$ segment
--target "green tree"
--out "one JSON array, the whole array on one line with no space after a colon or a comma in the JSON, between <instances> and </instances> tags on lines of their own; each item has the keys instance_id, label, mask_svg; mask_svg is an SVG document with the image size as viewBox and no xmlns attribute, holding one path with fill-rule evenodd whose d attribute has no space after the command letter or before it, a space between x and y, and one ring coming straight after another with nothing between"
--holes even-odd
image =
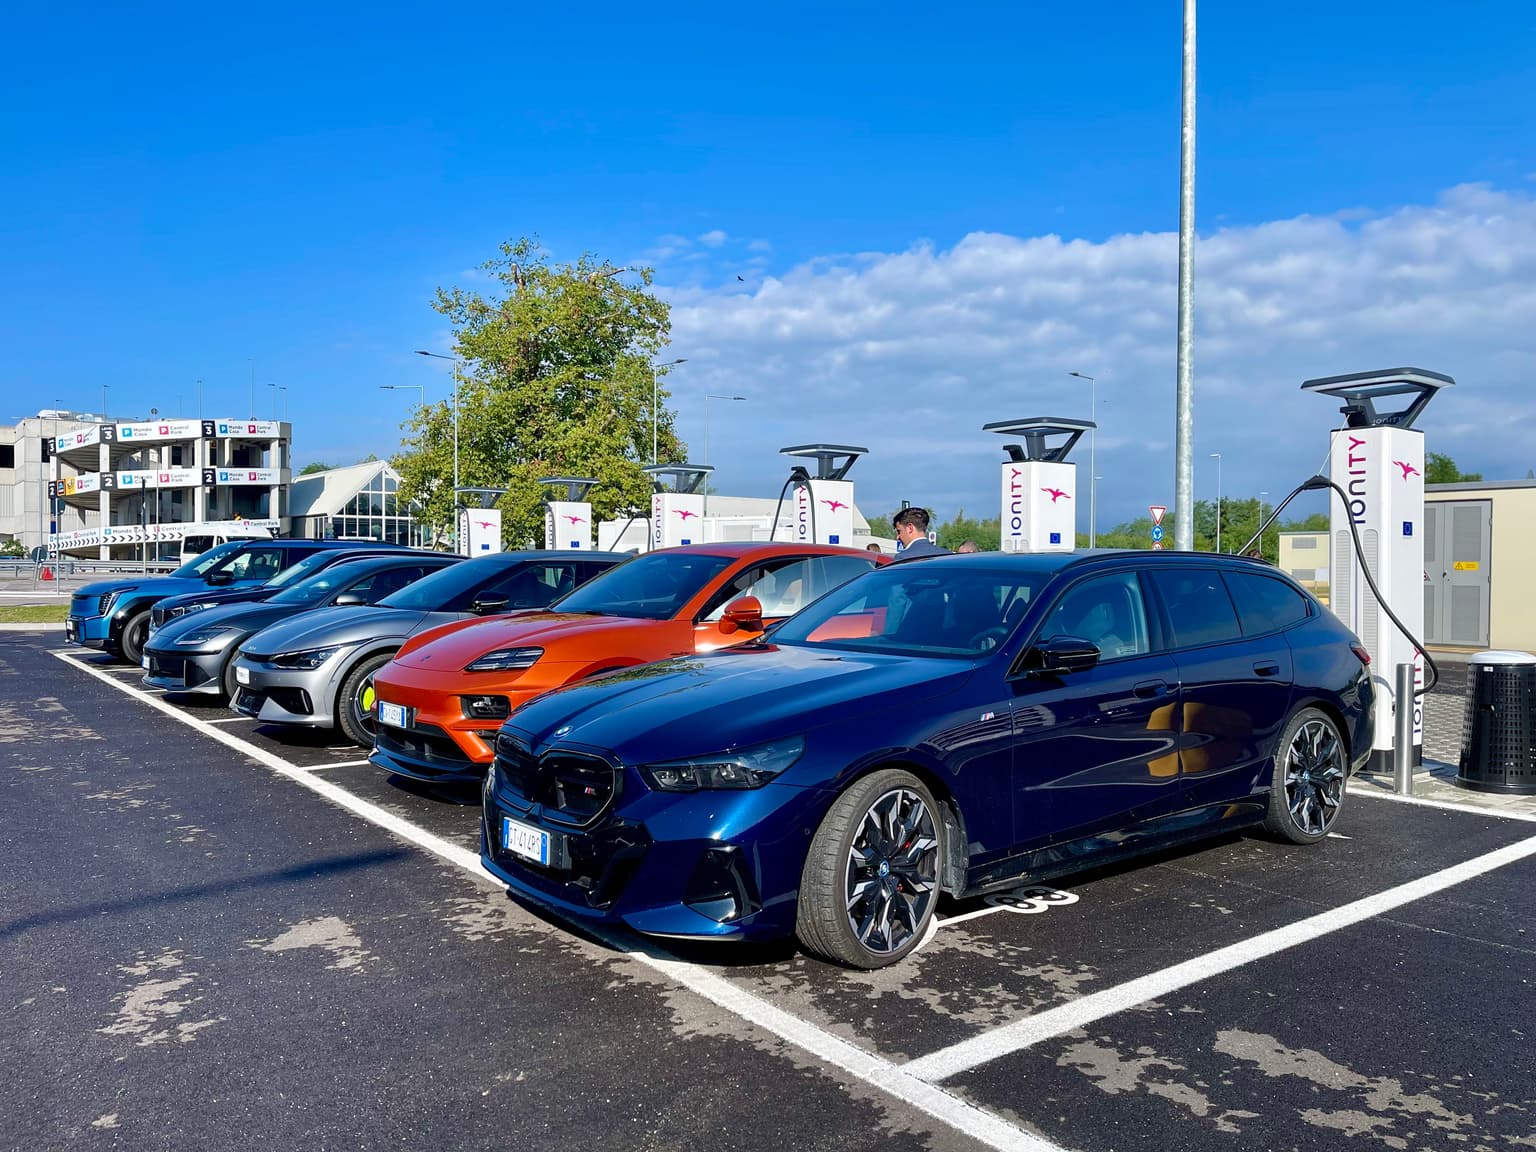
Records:
<instances>
[{"instance_id":1,"label":"green tree","mask_svg":"<svg viewBox=\"0 0 1536 1152\"><path fill-rule=\"evenodd\" d=\"M954 517L936 527L939 546L954 550L967 540L975 541L980 551L997 551L1000 547L1001 531L999 518L981 519L967 517L962 508Z\"/></svg>"},{"instance_id":2,"label":"green tree","mask_svg":"<svg viewBox=\"0 0 1536 1152\"><path fill-rule=\"evenodd\" d=\"M669 340L669 306L650 292L652 270L615 268L586 253L573 264L554 264L534 239L503 243L499 255L481 267L499 287L492 297L458 288L438 290L433 307L451 323L462 374L458 377L460 484L466 487L507 488L498 503L503 515L503 540L511 547L542 540L545 491L537 479L555 475L591 477L599 481L588 496L599 520L649 503L651 485L641 468L650 460L653 420L662 462L685 458L654 360ZM406 426L411 434L393 463L402 477L401 498L418 502L425 523L444 526L452 521L453 411L451 398L419 409ZM620 278L626 272L640 281L634 285Z\"/></svg>"},{"instance_id":3,"label":"green tree","mask_svg":"<svg viewBox=\"0 0 1536 1152\"><path fill-rule=\"evenodd\" d=\"M320 472L331 470L332 466L326 463L318 462L311 462L303 467L300 471L300 475L308 475Z\"/></svg>"},{"instance_id":4,"label":"green tree","mask_svg":"<svg viewBox=\"0 0 1536 1152\"><path fill-rule=\"evenodd\" d=\"M1426 455L1425 482L1429 484L1472 482L1482 481L1483 477L1482 473L1462 473L1448 454L1431 452Z\"/></svg>"}]
</instances>

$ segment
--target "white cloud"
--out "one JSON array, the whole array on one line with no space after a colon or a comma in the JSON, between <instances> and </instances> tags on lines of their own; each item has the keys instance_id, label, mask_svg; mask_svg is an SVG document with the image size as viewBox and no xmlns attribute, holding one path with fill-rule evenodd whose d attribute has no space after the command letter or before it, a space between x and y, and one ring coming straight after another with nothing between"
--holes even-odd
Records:
<instances>
[{"instance_id":1,"label":"white cloud","mask_svg":"<svg viewBox=\"0 0 1536 1152\"><path fill-rule=\"evenodd\" d=\"M763 253L768 252L772 250L772 245L768 240L762 239L754 239L748 243L747 247L749 251Z\"/></svg>"},{"instance_id":2,"label":"white cloud","mask_svg":"<svg viewBox=\"0 0 1536 1152\"><path fill-rule=\"evenodd\" d=\"M702 234L697 238L699 243L711 248L719 248L727 241L728 235L725 231L718 229L713 229Z\"/></svg>"},{"instance_id":3,"label":"white cloud","mask_svg":"<svg viewBox=\"0 0 1536 1152\"><path fill-rule=\"evenodd\" d=\"M751 292L672 288L674 351L691 361L672 381L685 435L701 444L705 392L741 393L752 403L715 407L711 437L723 491L774 492L782 481L779 446L816 440L866 445L872 453L853 470L861 504L874 513L907 499L941 508L993 513L1001 439L981 433L982 423L1005 418L1088 415L1087 386L1065 375L1074 370L1097 376L1100 526L1128 518L1149 503L1172 503L1176 237L1172 232L1087 241L974 232L947 250L922 242L905 251L824 256L762 281ZM1452 189L1434 204L1223 229L1200 239L1196 255L1196 495L1214 497L1216 478L1208 453L1222 452L1226 495L1286 492L1319 465L1337 411L1298 390L1303 378L1410 364L1452 374L1460 386L1434 402L1421 421L1430 447L1491 478L1522 477L1536 462L1536 393L1528 383L1536 349L1536 200L1472 184ZM1074 453L1086 475L1087 441Z\"/></svg>"}]
</instances>

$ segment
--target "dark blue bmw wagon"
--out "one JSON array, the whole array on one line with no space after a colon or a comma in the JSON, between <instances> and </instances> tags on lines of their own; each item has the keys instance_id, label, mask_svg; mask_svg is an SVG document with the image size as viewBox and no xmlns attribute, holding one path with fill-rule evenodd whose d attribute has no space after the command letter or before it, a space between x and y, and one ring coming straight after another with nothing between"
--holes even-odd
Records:
<instances>
[{"instance_id":1,"label":"dark blue bmw wagon","mask_svg":"<svg viewBox=\"0 0 1536 1152\"><path fill-rule=\"evenodd\" d=\"M756 641L718 654L671 659L551 693L517 710L501 729L483 791L482 862L519 896L574 916L614 920L644 933L710 938L767 938L794 934L813 953L866 969L897 962L921 941L941 892L963 897L1116 861L1146 850L1252 825L1301 845L1323 839L1338 817L1347 777L1370 753L1372 692L1364 648L1341 623L1289 577L1255 560L1188 553L1094 552L1065 556L976 554L880 568L828 594Z\"/></svg>"}]
</instances>

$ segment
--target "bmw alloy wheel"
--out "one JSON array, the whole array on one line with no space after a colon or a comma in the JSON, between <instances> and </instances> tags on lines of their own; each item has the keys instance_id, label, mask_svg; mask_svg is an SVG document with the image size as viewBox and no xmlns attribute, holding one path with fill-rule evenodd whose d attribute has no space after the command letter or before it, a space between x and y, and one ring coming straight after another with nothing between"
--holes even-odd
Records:
<instances>
[{"instance_id":1,"label":"bmw alloy wheel","mask_svg":"<svg viewBox=\"0 0 1536 1152\"><path fill-rule=\"evenodd\" d=\"M845 895L848 924L861 946L878 957L903 950L924 924L938 892L938 843L933 814L923 797L904 787L881 794L867 809L847 854Z\"/></svg>"},{"instance_id":2,"label":"bmw alloy wheel","mask_svg":"<svg viewBox=\"0 0 1536 1152\"><path fill-rule=\"evenodd\" d=\"M1292 821L1297 829L1308 837L1319 837L1325 834L1334 821L1340 806L1346 777L1343 746L1331 725L1320 717L1308 718L1295 732L1286 750L1284 768L1285 799Z\"/></svg>"}]
</instances>

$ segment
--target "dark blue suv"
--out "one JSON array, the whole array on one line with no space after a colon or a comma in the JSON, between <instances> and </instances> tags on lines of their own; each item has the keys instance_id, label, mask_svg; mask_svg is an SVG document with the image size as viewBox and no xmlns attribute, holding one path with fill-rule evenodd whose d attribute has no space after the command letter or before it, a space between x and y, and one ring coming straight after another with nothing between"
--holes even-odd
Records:
<instances>
[{"instance_id":1,"label":"dark blue suv","mask_svg":"<svg viewBox=\"0 0 1536 1152\"><path fill-rule=\"evenodd\" d=\"M294 540L234 540L203 553L166 576L114 579L84 586L73 594L65 634L70 642L100 649L136 665L141 662L153 606L163 599L198 592L261 586L307 557L325 551L357 547L352 541Z\"/></svg>"},{"instance_id":2,"label":"dark blue suv","mask_svg":"<svg viewBox=\"0 0 1536 1152\"><path fill-rule=\"evenodd\" d=\"M1364 650L1348 629L1290 578L1256 560L1189 553L1093 552L1075 555L955 555L877 569L827 594L753 643L623 671L535 698L505 721L483 792L482 862L519 896L578 917L617 921L645 933L722 939L796 935L809 950L858 968L897 962L922 940L941 893L968 897L1122 859L1150 849L1253 825L1295 843L1320 842L1337 821L1347 778L1371 753L1373 691Z\"/></svg>"}]
</instances>

